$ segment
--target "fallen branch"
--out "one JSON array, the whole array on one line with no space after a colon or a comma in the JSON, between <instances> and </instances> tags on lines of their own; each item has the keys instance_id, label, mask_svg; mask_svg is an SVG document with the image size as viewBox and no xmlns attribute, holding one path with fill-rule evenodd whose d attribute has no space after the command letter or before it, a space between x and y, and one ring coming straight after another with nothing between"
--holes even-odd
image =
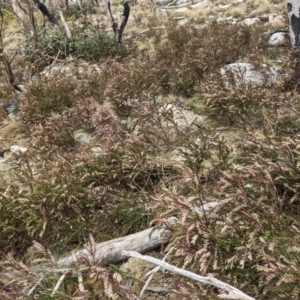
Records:
<instances>
[{"instance_id":1,"label":"fallen branch","mask_svg":"<svg viewBox=\"0 0 300 300\"><path fill-rule=\"evenodd\" d=\"M134 234L97 244L95 246L95 252L92 256L88 250L84 249L79 251L75 253L75 256L80 256L82 255L86 257L91 261L95 260L94 261L104 266L109 264L118 262L123 260L128 256L121 253L125 250L130 250L142 253L152 250L167 242L170 239L171 231L164 228L149 228L145 230ZM60 267L67 268L71 266L74 261L73 255L69 255L69 256L62 258L57 261L57 265Z\"/></svg>"},{"instance_id":2,"label":"fallen branch","mask_svg":"<svg viewBox=\"0 0 300 300\"><path fill-rule=\"evenodd\" d=\"M68 256L55 261L51 254L51 252L38 243L34 241L42 251L44 253L51 257L51 265L48 260L46 265L42 263L34 266L28 267L21 262L16 261L9 253L10 266L9 270L0 273L0 283L9 286L12 282L12 277L16 281L26 274L29 281L34 281L32 288L28 291L28 295L32 294L41 281L52 274L58 273L67 274L76 274L77 278L79 273L89 271L90 266L78 266L78 261L82 258L90 265L94 265L95 264L103 266L119 262L127 258L127 255L121 254L125 250L131 250L143 253L155 249L168 241L171 235L171 231L165 228L159 227L161 228L149 228L143 231L123 237L93 245L92 249L87 248L76 252ZM56 285L58 288L64 278L62 275ZM54 289L53 294L57 291Z\"/></svg>"},{"instance_id":3,"label":"fallen branch","mask_svg":"<svg viewBox=\"0 0 300 300\"><path fill-rule=\"evenodd\" d=\"M150 271L145 275L146 277L149 276L141 291L139 296L142 297L143 294L146 289L147 291L150 282L152 279L155 273L156 273L160 270L162 270L162 272L164 272L164 268L163 270L160 266L158 266L156 267ZM169 255L173 252L174 248L172 247L164 257L162 260L163 261L165 261Z\"/></svg>"},{"instance_id":4,"label":"fallen branch","mask_svg":"<svg viewBox=\"0 0 300 300\"><path fill-rule=\"evenodd\" d=\"M53 297L59 288L66 276L66 275L67 274L63 273L56 284L51 294L51 297Z\"/></svg>"},{"instance_id":5,"label":"fallen branch","mask_svg":"<svg viewBox=\"0 0 300 300\"><path fill-rule=\"evenodd\" d=\"M256 300L249 296L238 289L211 276L204 277L191 272L179 268L162 261L149 256L143 255L139 253L132 251L122 251L122 255L138 258L145 261L152 263L173 273L175 273L186 277L209 285L213 285L228 292L228 294L219 294L218 296L219 298L228 299L251 300Z\"/></svg>"}]
</instances>

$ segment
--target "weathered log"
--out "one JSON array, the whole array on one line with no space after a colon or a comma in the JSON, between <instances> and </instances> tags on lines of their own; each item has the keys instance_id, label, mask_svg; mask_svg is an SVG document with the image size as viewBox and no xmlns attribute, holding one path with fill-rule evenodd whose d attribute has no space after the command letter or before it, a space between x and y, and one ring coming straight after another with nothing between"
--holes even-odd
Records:
<instances>
[{"instance_id":1,"label":"weathered log","mask_svg":"<svg viewBox=\"0 0 300 300\"><path fill-rule=\"evenodd\" d=\"M91 253L85 249L78 251L75 256L85 255L90 261L94 261L93 260L102 265L106 265L124 260L127 256L122 254L123 250L134 251L141 253L144 253L154 249L165 243L170 239L171 231L164 228L149 228L145 230L134 234L97 244L96 243L95 249L94 258ZM73 255L71 255L66 257L62 258L57 261L57 264L59 267L66 268L70 267L74 261Z\"/></svg>"},{"instance_id":2,"label":"weathered log","mask_svg":"<svg viewBox=\"0 0 300 300\"><path fill-rule=\"evenodd\" d=\"M83 255L92 261L93 260L102 265L106 265L118 262L126 259L126 255L122 254L123 251L133 251L141 253L144 253L154 249L167 242L171 235L171 231L163 227L158 228L149 228L143 231L123 237L115 239L102 243L96 244L95 249L94 258L91 253L85 249L79 251L74 254L78 256ZM199 217L212 221L219 217L215 214L211 213L212 210L222 204L224 202L211 202L205 204L201 207L195 207L195 212L199 214ZM73 254L60 259L57 262L58 267L67 268L71 266L74 261ZM172 225L178 221L175 217L172 217L167 220L168 225Z\"/></svg>"},{"instance_id":3,"label":"weathered log","mask_svg":"<svg viewBox=\"0 0 300 300\"><path fill-rule=\"evenodd\" d=\"M171 231L165 228L159 227L161 228L149 228L143 231L123 237L101 243L95 244L93 254L85 248L69 256L64 257L56 261L50 252L49 253L52 258L53 265L45 264L41 263L31 267L25 265L21 262L15 260L10 252L8 255L9 260L14 267L8 271L0 272L0 284L9 285L19 279L23 283L23 276L27 274L30 282L39 282L51 274L56 273L71 274L75 273L78 277L78 270L75 263L83 256L86 259L92 264L96 263L105 266L109 264L119 262L127 258L127 255L122 254L123 251L133 251L143 253L150 251L157 248L168 241L171 235ZM28 293L29 296L34 291L38 284L34 284ZM90 268L84 266L80 267L80 271L85 271ZM39 243L38 247L43 248L43 252L49 252Z\"/></svg>"},{"instance_id":4,"label":"weathered log","mask_svg":"<svg viewBox=\"0 0 300 300\"><path fill-rule=\"evenodd\" d=\"M287 5L289 24L289 33L291 41L292 46L295 50L300 48L300 21L299 14L300 4L300 0L287 0Z\"/></svg>"}]
</instances>

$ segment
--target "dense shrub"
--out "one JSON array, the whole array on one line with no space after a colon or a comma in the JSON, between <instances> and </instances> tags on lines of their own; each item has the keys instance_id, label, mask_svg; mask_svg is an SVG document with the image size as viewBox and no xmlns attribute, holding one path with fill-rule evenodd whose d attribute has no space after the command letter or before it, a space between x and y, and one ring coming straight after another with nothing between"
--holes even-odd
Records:
<instances>
[{"instance_id":1,"label":"dense shrub","mask_svg":"<svg viewBox=\"0 0 300 300\"><path fill-rule=\"evenodd\" d=\"M130 115L132 107L143 97L148 94L154 98L158 95L171 93L180 96L189 97L193 96L202 82L207 82L207 78L213 72L219 72L219 68L226 63L233 62L238 59L253 51L259 40L259 30L255 28L227 25L220 25L216 23L212 23L199 29L192 26L181 26L174 22L166 23L166 37L162 39L160 31L150 30L147 37L153 37L154 54L144 52L136 59L129 61L125 60L120 64L111 68L109 72L102 76L106 78L110 78L106 93L109 99L115 106L117 113L124 116ZM255 51L254 60L261 59L261 55L258 55ZM260 41L262 51L265 51L264 41ZM214 78L214 85L220 84L219 80ZM215 92L217 87L213 87Z\"/></svg>"},{"instance_id":2,"label":"dense shrub","mask_svg":"<svg viewBox=\"0 0 300 300\"><path fill-rule=\"evenodd\" d=\"M12 249L18 249L18 256L23 253L33 240L39 240L47 247L54 249L57 253L68 250L81 243L82 237L91 232L98 241L123 234L128 234L135 228L144 228L148 219L143 217L145 213L144 195L130 190L129 184L136 184L145 185L148 180L146 174L138 179L134 177L136 183L131 180L133 175L129 168L135 167L130 164L123 167L125 157L123 151L118 151L96 158L89 154L74 155L68 154L59 149L50 151L46 148L41 148L19 158L20 174L16 173L18 180L12 178L2 182L10 185L10 189L1 195L1 202L0 211L3 221L2 225L5 229L2 236L6 242L2 244L2 254L6 253ZM21 235L19 229L23 230Z\"/></svg>"},{"instance_id":3,"label":"dense shrub","mask_svg":"<svg viewBox=\"0 0 300 300\"><path fill-rule=\"evenodd\" d=\"M221 77L216 77L215 79L210 81L208 80L204 82L199 89L207 104L207 110L210 115L227 125L238 125L242 127L247 127L256 128L262 125L265 120L266 116L272 116L273 120L276 116L284 100L282 96L278 97L276 88L256 87L242 85L238 87L226 88Z\"/></svg>"},{"instance_id":4,"label":"dense shrub","mask_svg":"<svg viewBox=\"0 0 300 300\"><path fill-rule=\"evenodd\" d=\"M219 278L241 289L250 295L258 299L299 299L299 265L297 241L299 240L299 197L298 168L299 154L297 150L298 137L293 140L287 138L275 140L269 139L258 140L251 134L240 141L240 153L234 164L221 174L221 178L212 190L206 188L194 179L199 177L192 167L188 176L182 179L192 187L186 195L187 188L179 193L170 193L156 198L159 208L168 207L167 216L176 214L179 218L178 224L174 228L174 239L172 243L177 249L176 257L181 258L184 266L205 273L217 274ZM205 203L215 201L219 203L216 208L206 213L202 209L201 197L197 197L197 189L203 192L202 198Z\"/></svg>"},{"instance_id":5,"label":"dense shrub","mask_svg":"<svg viewBox=\"0 0 300 300\"><path fill-rule=\"evenodd\" d=\"M97 60L103 57L106 57L111 55L115 55L121 51L122 46L113 39L102 33L96 28L88 24L82 28L82 27L71 28L72 39L68 39L65 32L60 29L52 28L43 28L38 31L36 48L33 43L30 36L25 35L25 41L19 48L22 55L33 62L39 61L42 56L48 63L52 62L55 57L62 59L71 56L89 61Z\"/></svg>"},{"instance_id":6,"label":"dense shrub","mask_svg":"<svg viewBox=\"0 0 300 300\"><path fill-rule=\"evenodd\" d=\"M83 2L80 6L77 3L75 4L70 5L66 11L67 18L68 17L75 17L73 18L78 19L81 17L85 15L96 14L96 12L95 8L88 3Z\"/></svg>"},{"instance_id":7,"label":"dense shrub","mask_svg":"<svg viewBox=\"0 0 300 300\"><path fill-rule=\"evenodd\" d=\"M64 80L59 81L45 80L38 83L31 85L28 90L24 95L24 99L21 104L21 118L23 123L28 126L35 124L43 123L52 113L62 113L66 108L70 108L76 100L76 92L75 94L76 84L73 82Z\"/></svg>"}]
</instances>

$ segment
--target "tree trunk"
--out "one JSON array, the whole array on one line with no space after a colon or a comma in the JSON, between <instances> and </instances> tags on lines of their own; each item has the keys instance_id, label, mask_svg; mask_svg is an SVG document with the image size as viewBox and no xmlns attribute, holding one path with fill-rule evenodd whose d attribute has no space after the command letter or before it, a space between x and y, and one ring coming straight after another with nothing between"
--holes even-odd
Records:
<instances>
[{"instance_id":1,"label":"tree trunk","mask_svg":"<svg viewBox=\"0 0 300 300\"><path fill-rule=\"evenodd\" d=\"M289 21L289 33L293 49L299 49L300 47L300 20L299 16L300 0L287 0L288 17Z\"/></svg>"}]
</instances>

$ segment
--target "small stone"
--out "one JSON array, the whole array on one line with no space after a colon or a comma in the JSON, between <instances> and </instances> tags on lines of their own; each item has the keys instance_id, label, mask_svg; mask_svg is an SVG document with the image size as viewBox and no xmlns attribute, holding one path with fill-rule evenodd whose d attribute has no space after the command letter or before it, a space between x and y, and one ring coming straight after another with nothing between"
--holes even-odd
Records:
<instances>
[{"instance_id":1,"label":"small stone","mask_svg":"<svg viewBox=\"0 0 300 300\"><path fill-rule=\"evenodd\" d=\"M92 151L94 155L95 157L96 155L96 157L100 155L103 151L101 147L95 147L91 148Z\"/></svg>"},{"instance_id":2,"label":"small stone","mask_svg":"<svg viewBox=\"0 0 300 300\"><path fill-rule=\"evenodd\" d=\"M91 134L88 133L82 129L81 129L74 131L74 139L78 142L82 144L86 144L85 145L90 143L92 139Z\"/></svg>"},{"instance_id":3,"label":"small stone","mask_svg":"<svg viewBox=\"0 0 300 300\"><path fill-rule=\"evenodd\" d=\"M10 148L10 151L13 153L19 154L21 153L25 153L28 149L24 147L21 147L16 145L12 145Z\"/></svg>"},{"instance_id":4,"label":"small stone","mask_svg":"<svg viewBox=\"0 0 300 300\"><path fill-rule=\"evenodd\" d=\"M248 26L251 26L260 22L261 22L260 18L256 17L257 18L249 18L244 20L240 22L240 24Z\"/></svg>"},{"instance_id":5,"label":"small stone","mask_svg":"<svg viewBox=\"0 0 300 300\"><path fill-rule=\"evenodd\" d=\"M281 32L278 32L274 34L270 37L269 44L272 45L283 45L285 42L285 33Z\"/></svg>"}]
</instances>

